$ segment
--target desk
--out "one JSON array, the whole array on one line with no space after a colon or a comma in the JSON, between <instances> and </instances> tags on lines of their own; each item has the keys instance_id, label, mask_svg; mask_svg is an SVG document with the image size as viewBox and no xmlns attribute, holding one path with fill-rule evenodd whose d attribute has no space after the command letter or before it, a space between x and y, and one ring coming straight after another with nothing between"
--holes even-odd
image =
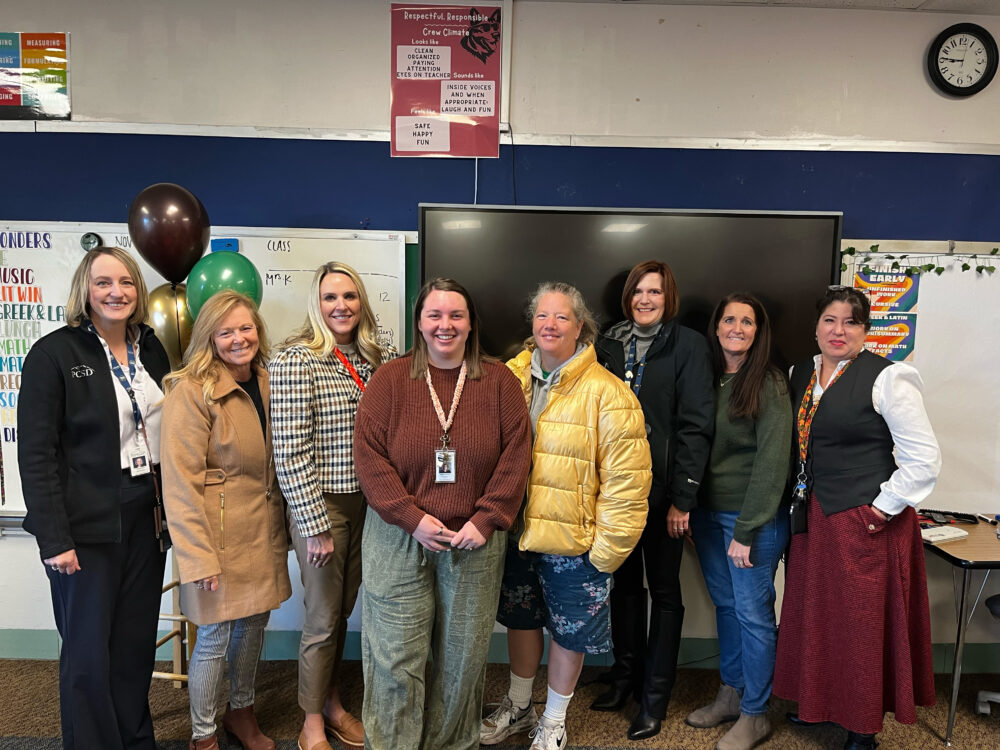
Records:
<instances>
[{"instance_id":1,"label":"desk","mask_svg":"<svg viewBox=\"0 0 1000 750\"><path fill-rule=\"evenodd\" d=\"M962 524L961 527L969 532L969 536L964 539L946 542L939 545L925 544L925 548L963 571L959 602L957 608L958 620L952 682L952 694L945 738L946 745L950 746L955 717L961 673L962 657L969 615L968 597L971 572L976 569L989 571L1000 568L1000 542L996 535L997 527L983 522L976 525Z\"/></svg>"}]
</instances>

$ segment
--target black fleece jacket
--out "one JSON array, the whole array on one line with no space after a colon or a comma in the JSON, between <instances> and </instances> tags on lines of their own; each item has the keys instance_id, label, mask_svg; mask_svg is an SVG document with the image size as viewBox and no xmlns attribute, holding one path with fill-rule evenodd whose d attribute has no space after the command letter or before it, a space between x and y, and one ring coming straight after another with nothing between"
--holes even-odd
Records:
<instances>
[{"instance_id":1,"label":"black fleece jacket","mask_svg":"<svg viewBox=\"0 0 1000 750\"><path fill-rule=\"evenodd\" d=\"M18 407L18 458L22 489L27 510L24 528L36 537L42 560L67 551L82 543L102 543L120 541L120 430L114 379L104 349L98 337L81 327L67 326L43 337L32 346L24 361ZM168 356L150 327L140 325L139 356L147 372L159 383L170 370Z\"/></svg>"}]
</instances>

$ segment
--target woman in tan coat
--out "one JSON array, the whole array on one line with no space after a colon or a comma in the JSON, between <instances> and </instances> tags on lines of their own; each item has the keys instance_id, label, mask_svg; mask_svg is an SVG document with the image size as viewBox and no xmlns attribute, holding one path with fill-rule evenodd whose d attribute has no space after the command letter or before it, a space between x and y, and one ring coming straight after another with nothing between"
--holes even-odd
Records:
<instances>
[{"instance_id":1,"label":"woman in tan coat","mask_svg":"<svg viewBox=\"0 0 1000 750\"><path fill-rule=\"evenodd\" d=\"M275 481L268 410L270 389L266 363L267 340L264 325L252 300L240 294L225 290L208 299L195 322L182 369L168 376L163 414L161 456L164 481L164 498L180 574L182 612L200 627L190 666L189 687L192 733L189 750L216 750L216 702L227 654L230 674L230 702L222 725L249 750L274 750L276 744L261 733L253 713L255 674L268 614L292 594L287 569L287 541L282 500Z\"/></svg>"}]
</instances>

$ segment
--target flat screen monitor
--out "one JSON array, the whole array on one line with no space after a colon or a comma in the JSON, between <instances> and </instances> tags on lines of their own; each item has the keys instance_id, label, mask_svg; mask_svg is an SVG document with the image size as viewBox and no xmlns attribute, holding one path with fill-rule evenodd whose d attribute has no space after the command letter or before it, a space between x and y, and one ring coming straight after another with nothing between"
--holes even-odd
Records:
<instances>
[{"instance_id":1,"label":"flat screen monitor","mask_svg":"<svg viewBox=\"0 0 1000 750\"><path fill-rule=\"evenodd\" d=\"M761 298L772 320L775 362L781 367L815 354L815 302L840 275L841 212L773 212L527 207L420 204L419 226L422 278L451 277L471 292L481 319L481 343L490 355L506 358L516 353L531 330L524 311L534 288L545 280L569 282L581 290L602 329L624 318L620 299L628 272L635 264L651 258L668 262L676 276L680 297L679 322L704 334L716 301L732 291L748 291Z\"/></svg>"}]
</instances>

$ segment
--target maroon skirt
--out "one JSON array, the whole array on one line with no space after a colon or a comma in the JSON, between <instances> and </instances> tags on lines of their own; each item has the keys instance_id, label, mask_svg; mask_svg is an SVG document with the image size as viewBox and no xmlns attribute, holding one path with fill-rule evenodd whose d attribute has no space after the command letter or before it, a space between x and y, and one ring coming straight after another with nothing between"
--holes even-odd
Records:
<instances>
[{"instance_id":1,"label":"maroon skirt","mask_svg":"<svg viewBox=\"0 0 1000 750\"><path fill-rule=\"evenodd\" d=\"M776 696L798 702L799 717L809 722L831 721L856 732L871 733L881 732L884 713L893 712L897 721L908 724L916 721L915 705L928 706L935 702L928 599L924 553L915 512L910 506L887 524L867 505L825 516L813 495L808 504L808 532L792 536L781 615L773 690Z\"/></svg>"}]
</instances>

